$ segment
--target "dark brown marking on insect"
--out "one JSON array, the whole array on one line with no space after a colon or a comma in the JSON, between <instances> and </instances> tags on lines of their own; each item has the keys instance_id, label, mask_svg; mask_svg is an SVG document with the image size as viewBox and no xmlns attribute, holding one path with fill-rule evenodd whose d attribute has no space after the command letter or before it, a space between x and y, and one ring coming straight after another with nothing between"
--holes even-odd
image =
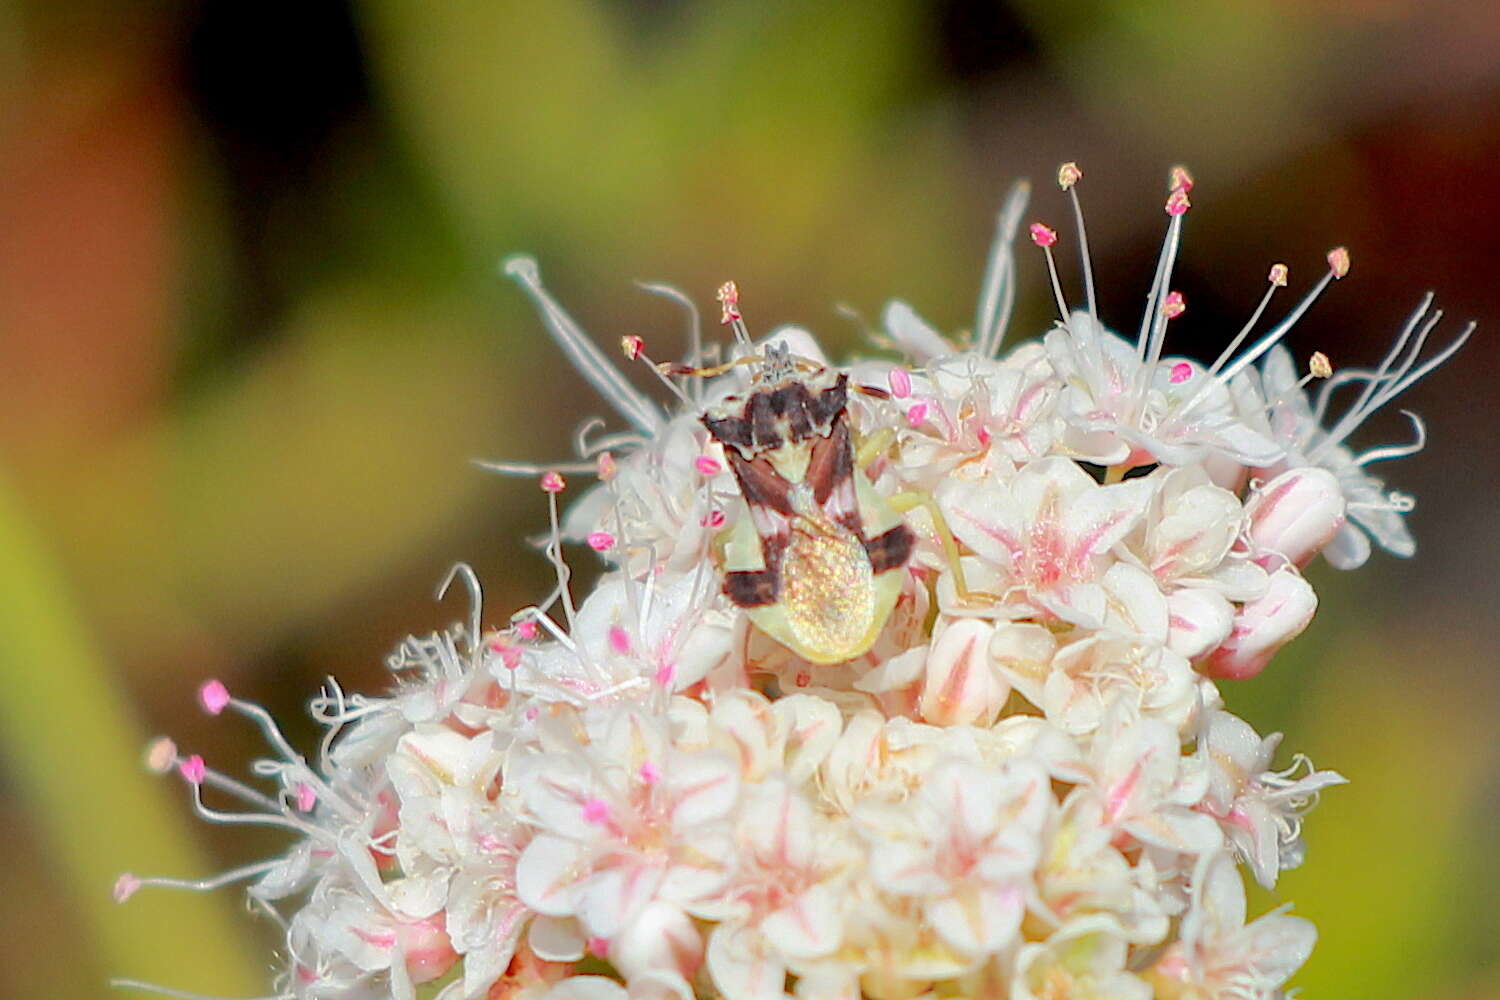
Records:
<instances>
[{"instance_id":1,"label":"dark brown marking on insect","mask_svg":"<svg viewBox=\"0 0 1500 1000\"><path fill-rule=\"evenodd\" d=\"M713 417L705 414L701 419L713 438L723 444L749 451L753 446L753 440L751 427L748 421L741 417Z\"/></svg>"},{"instance_id":2,"label":"dark brown marking on insect","mask_svg":"<svg viewBox=\"0 0 1500 1000\"><path fill-rule=\"evenodd\" d=\"M833 386L821 391L816 398L813 405L813 418L820 428L831 428L838 416L845 411L847 404L847 375L841 373Z\"/></svg>"},{"instance_id":3,"label":"dark brown marking on insect","mask_svg":"<svg viewBox=\"0 0 1500 1000\"><path fill-rule=\"evenodd\" d=\"M779 572L775 570L762 570L758 571L730 571L725 573L724 592L733 603L742 608L752 608L769 606L775 603L779 596Z\"/></svg>"},{"instance_id":4,"label":"dark brown marking on insect","mask_svg":"<svg viewBox=\"0 0 1500 1000\"><path fill-rule=\"evenodd\" d=\"M745 417L750 426L753 446L758 451L773 450L783 443L777 429L778 421L772 394L765 392L759 392L749 397L745 407Z\"/></svg>"},{"instance_id":5,"label":"dark brown marking on insect","mask_svg":"<svg viewBox=\"0 0 1500 1000\"><path fill-rule=\"evenodd\" d=\"M875 538L864 542L866 552L870 559L872 570L876 574L903 566L910 557L915 539L914 533L904 524L899 524Z\"/></svg>"},{"instance_id":6,"label":"dark brown marking on insect","mask_svg":"<svg viewBox=\"0 0 1500 1000\"><path fill-rule=\"evenodd\" d=\"M815 502L824 508L836 488L852 477L854 469L852 443L846 422L841 415L835 422L828 436L813 443L804 480L812 489Z\"/></svg>"},{"instance_id":7,"label":"dark brown marking on insect","mask_svg":"<svg viewBox=\"0 0 1500 1000\"><path fill-rule=\"evenodd\" d=\"M734 451L727 451L726 456L740 488L741 494L747 504L766 508L786 517L792 516L794 512L789 495L790 485L776 471L768 459L761 457L747 459Z\"/></svg>"}]
</instances>

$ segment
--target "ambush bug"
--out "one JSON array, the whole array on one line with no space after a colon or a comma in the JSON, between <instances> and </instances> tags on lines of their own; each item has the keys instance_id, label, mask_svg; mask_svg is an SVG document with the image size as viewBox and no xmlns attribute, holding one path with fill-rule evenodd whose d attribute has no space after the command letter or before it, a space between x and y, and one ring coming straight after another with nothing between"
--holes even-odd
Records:
<instances>
[{"instance_id":1,"label":"ambush bug","mask_svg":"<svg viewBox=\"0 0 1500 1000\"><path fill-rule=\"evenodd\" d=\"M713 375L742 363L756 366L747 395L728 397L700 417L712 438L721 444L749 513L732 528L724 550L724 592L759 628L813 664L830 664L857 658L872 647L898 599L917 537L899 512L919 505L928 508L955 568L958 552L935 505L923 493L881 497L863 472L848 421L848 376L793 357L785 344L771 344L762 352L714 369L673 369L680 374ZM719 290L726 323L732 323L742 346L749 347L733 282ZM890 446L890 436L868 441L870 459ZM884 392L855 386L856 390L882 396Z\"/></svg>"}]
</instances>

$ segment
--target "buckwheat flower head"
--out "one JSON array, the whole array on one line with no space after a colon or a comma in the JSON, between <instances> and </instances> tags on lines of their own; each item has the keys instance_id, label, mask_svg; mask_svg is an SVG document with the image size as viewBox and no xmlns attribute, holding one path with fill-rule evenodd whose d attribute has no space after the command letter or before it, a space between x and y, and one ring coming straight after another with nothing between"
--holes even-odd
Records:
<instances>
[{"instance_id":1,"label":"buckwheat flower head","mask_svg":"<svg viewBox=\"0 0 1500 1000\"><path fill-rule=\"evenodd\" d=\"M1335 250L1308 295L1266 331L1255 331L1289 268L1277 263L1250 319L1209 363L1168 354L1170 327L1190 306L1170 285L1194 181L1179 167L1169 176L1166 238L1134 341L1115 335L1099 316L1078 195L1084 172L1071 162L1058 171L1084 260L1084 308L1069 309L1052 253L1066 239L1041 221L1026 230L1045 258L1060 320L1037 338L1004 347L1017 285L1015 247L1030 189L1019 184L1002 208L971 332L950 339L899 300L886 305L876 343L892 353L836 365L801 326L752 336L755 296L726 281L716 295L725 344L704 335L692 298L661 285L645 286L684 307L686 344L660 359L671 334L619 332L620 368L547 291L529 257L506 262L563 350L610 405L617 425L581 415L575 459L481 464L534 480L553 586L489 626L474 572L454 569L470 600L465 622L397 645L387 694L348 694L331 679L310 705L325 734L309 757L292 747L266 711L211 680L198 694L204 711L249 719L272 747L242 781L159 739L146 755L152 771L178 774L205 821L275 827L288 838L278 855L199 882L124 874L113 889L119 902L150 886L208 889L237 884L283 934L272 995L279 1000L772 1000L1278 997L1312 950L1315 928L1281 909L1251 918L1242 878L1268 886L1306 859L1301 827L1321 793L1345 780L1297 755L1277 763L1280 739L1225 711L1221 685L1262 674L1313 619L1319 598L1301 569L1320 554L1351 569L1379 545L1409 555L1404 495L1389 494L1366 468L1421 444L1351 452L1344 442L1363 419L1452 354L1469 333L1423 362L1426 301L1377 369L1337 371L1318 353L1301 379L1284 344L1322 290L1350 273L1348 251ZM1340 417L1328 417L1338 391L1355 394ZM599 569L591 583L574 574L580 558Z\"/></svg>"}]
</instances>

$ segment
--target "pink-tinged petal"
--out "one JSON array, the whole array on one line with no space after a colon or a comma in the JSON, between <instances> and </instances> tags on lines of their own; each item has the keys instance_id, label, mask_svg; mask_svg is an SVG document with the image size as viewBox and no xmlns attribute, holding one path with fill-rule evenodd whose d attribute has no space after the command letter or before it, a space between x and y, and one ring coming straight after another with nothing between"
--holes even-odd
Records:
<instances>
[{"instance_id":1,"label":"pink-tinged petal","mask_svg":"<svg viewBox=\"0 0 1500 1000\"><path fill-rule=\"evenodd\" d=\"M1246 508L1250 521L1249 537L1260 552L1276 555L1300 567L1305 565L1331 541L1345 522L1345 499L1337 479L1325 468L1311 467L1290 470L1281 474L1253 494Z\"/></svg>"},{"instance_id":2,"label":"pink-tinged petal","mask_svg":"<svg viewBox=\"0 0 1500 1000\"><path fill-rule=\"evenodd\" d=\"M776 869L795 869L809 867L816 859L813 810L803 794L786 782L772 779L764 784L753 787L747 796L740 828L740 835L745 845L766 867Z\"/></svg>"},{"instance_id":3,"label":"pink-tinged petal","mask_svg":"<svg viewBox=\"0 0 1500 1000\"><path fill-rule=\"evenodd\" d=\"M1231 634L1220 647L1206 658L1202 669L1211 676L1239 680L1256 676L1280 648L1303 631L1310 622L1317 608L1317 596L1308 583L1297 572L1287 569L1272 574L1265 595L1243 606L1236 618Z\"/></svg>"},{"instance_id":4,"label":"pink-tinged petal","mask_svg":"<svg viewBox=\"0 0 1500 1000\"><path fill-rule=\"evenodd\" d=\"M938 823L936 830L942 832L940 849L966 849L993 833L997 824L1002 801L1009 789L1004 783L1000 782L994 769L966 761L951 760L940 764L929 773L918 792L923 802L929 806Z\"/></svg>"},{"instance_id":5,"label":"pink-tinged petal","mask_svg":"<svg viewBox=\"0 0 1500 1000\"><path fill-rule=\"evenodd\" d=\"M665 902L649 903L611 942L608 953L609 960L632 984L642 976L654 972L668 972L683 977L693 977L702 961L704 944L696 925L680 908Z\"/></svg>"},{"instance_id":6,"label":"pink-tinged petal","mask_svg":"<svg viewBox=\"0 0 1500 1000\"><path fill-rule=\"evenodd\" d=\"M924 908L925 915L937 934L954 949L969 955L976 955L1000 950L1015 939L1025 907L1024 891L1018 885L996 888L971 887L948 897L930 901Z\"/></svg>"},{"instance_id":7,"label":"pink-tinged petal","mask_svg":"<svg viewBox=\"0 0 1500 1000\"><path fill-rule=\"evenodd\" d=\"M801 695L784 696L773 703L772 710L784 748L784 765L789 782L799 784L809 779L831 751L842 731L843 718L837 706L823 698Z\"/></svg>"},{"instance_id":8,"label":"pink-tinged petal","mask_svg":"<svg viewBox=\"0 0 1500 1000\"><path fill-rule=\"evenodd\" d=\"M1225 840L1216 822L1205 814L1175 807L1159 807L1156 811L1139 815L1124 825L1124 829L1137 839L1145 843L1184 853L1197 855L1222 850Z\"/></svg>"},{"instance_id":9,"label":"pink-tinged petal","mask_svg":"<svg viewBox=\"0 0 1500 1000\"><path fill-rule=\"evenodd\" d=\"M1168 619L1167 646L1174 652L1190 660L1195 660L1213 650L1229 636L1233 625L1234 607L1223 595L1207 589L1185 587L1175 591L1167 597Z\"/></svg>"},{"instance_id":10,"label":"pink-tinged petal","mask_svg":"<svg viewBox=\"0 0 1500 1000\"><path fill-rule=\"evenodd\" d=\"M645 863L635 858L626 858L620 863L598 871L578 888L576 912L581 924L591 935L609 939L618 934L628 921L634 920L648 902L654 898L662 881L664 870L661 864Z\"/></svg>"},{"instance_id":11,"label":"pink-tinged petal","mask_svg":"<svg viewBox=\"0 0 1500 1000\"><path fill-rule=\"evenodd\" d=\"M670 864L657 891L661 897L688 907L706 901L724 886L735 861L735 849L732 831L727 824L698 828L688 833L686 842L677 845Z\"/></svg>"},{"instance_id":12,"label":"pink-tinged petal","mask_svg":"<svg viewBox=\"0 0 1500 1000\"><path fill-rule=\"evenodd\" d=\"M1244 860L1258 883L1263 887L1269 889L1274 887L1281 868L1279 830L1275 815L1264 802L1257 799L1248 799L1232 808L1221 822L1224 831Z\"/></svg>"},{"instance_id":13,"label":"pink-tinged petal","mask_svg":"<svg viewBox=\"0 0 1500 1000\"><path fill-rule=\"evenodd\" d=\"M666 754L669 742L661 721L636 710L623 710L610 713L606 730L601 739L600 758L619 765L631 773L638 773L641 765L647 762L659 762Z\"/></svg>"},{"instance_id":14,"label":"pink-tinged petal","mask_svg":"<svg viewBox=\"0 0 1500 1000\"><path fill-rule=\"evenodd\" d=\"M1169 498L1165 495L1172 487L1185 485L1201 477L1201 472L1189 477L1187 469L1178 469L1169 474L1163 484L1163 511L1161 517L1150 525L1151 544L1148 557L1152 571L1164 579L1198 575L1210 571L1222 561L1237 537L1243 520L1243 511L1237 498L1227 490L1202 482Z\"/></svg>"},{"instance_id":15,"label":"pink-tinged petal","mask_svg":"<svg viewBox=\"0 0 1500 1000\"><path fill-rule=\"evenodd\" d=\"M563 835L579 835L585 832L581 827L586 803L597 799L600 795L594 776L581 759L573 757L554 757L539 764L522 782L523 796L527 809L541 828Z\"/></svg>"},{"instance_id":16,"label":"pink-tinged petal","mask_svg":"<svg viewBox=\"0 0 1500 1000\"><path fill-rule=\"evenodd\" d=\"M715 927L710 937L707 952L707 967L714 984L726 1000L783 1000L785 992L786 966L773 954L759 934L751 930L731 925L722 924Z\"/></svg>"},{"instance_id":17,"label":"pink-tinged petal","mask_svg":"<svg viewBox=\"0 0 1500 1000\"><path fill-rule=\"evenodd\" d=\"M1063 514L1062 529L1069 540L1069 556L1076 561L1098 558L1105 555L1127 535L1146 514L1155 488L1155 483L1147 479L1134 479L1084 491L1070 501Z\"/></svg>"},{"instance_id":18,"label":"pink-tinged petal","mask_svg":"<svg viewBox=\"0 0 1500 1000\"><path fill-rule=\"evenodd\" d=\"M1026 520L997 477L978 482L946 480L938 487L937 499L955 537L983 558L1003 567L1009 566L1024 553L1026 546Z\"/></svg>"},{"instance_id":19,"label":"pink-tinged petal","mask_svg":"<svg viewBox=\"0 0 1500 1000\"><path fill-rule=\"evenodd\" d=\"M1315 926L1305 919L1285 914L1269 914L1247 925L1234 943L1244 968L1252 968L1267 980L1266 985L1273 987L1281 985L1307 961L1316 942L1317 934Z\"/></svg>"},{"instance_id":20,"label":"pink-tinged petal","mask_svg":"<svg viewBox=\"0 0 1500 1000\"><path fill-rule=\"evenodd\" d=\"M1045 626L1031 623L1006 623L997 626L990 642L989 655L998 670L1034 705L1041 708L1042 687L1051 671L1052 659L1057 647L1056 639Z\"/></svg>"},{"instance_id":21,"label":"pink-tinged petal","mask_svg":"<svg viewBox=\"0 0 1500 1000\"><path fill-rule=\"evenodd\" d=\"M938 894L945 890L946 882L934 869L931 853L926 845L917 842L886 839L873 845L869 859L870 878L879 888L896 895L917 895Z\"/></svg>"},{"instance_id":22,"label":"pink-tinged petal","mask_svg":"<svg viewBox=\"0 0 1500 1000\"><path fill-rule=\"evenodd\" d=\"M928 656L920 703L921 718L928 723L939 725L991 724L1009 696L1010 684L991 667L988 652L993 626L974 617L952 621L939 634Z\"/></svg>"},{"instance_id":23,"label":"pink-tinged petal","mask_svg":"<svg viewBox=\"0 0 1500 1000\"><path fill-rule=\"evenodd\" d=\"M734 807L740 792L740 774L738 766L728 755L704 751L689 754L673 753L666 768L665 793L671 802L671 823L674 830L685 831L696 825L726 817Z\"/></svg>"},{"instance_id":24,"label":"pink-tinged petal","mask_svg":"<svg viewBox=\"0 0 1500 1000\"><path fill-rule=\"evenodd\" d=\"M1106 593L1100 585L1092 583L1078 583L1055 586L1050 590L1033 590L1030 595L1033 603L1060 619L1084 628L1097 629L1104 627L1108 605Z\"/></svg>"},{"instance_id":25,"label":"pink-tinged petal","mask_svg":"<svg viewBox=\"0 0 1500 1000\"><path fill-rule=\"evenodd\" d=\"M1129 563L1115 563L1103 576L1102 585L1109 598L1109 610L1106 621L1111 627L1125 633L1134 633L1157 643L1165 642L1169 628L1169 617L1167 600L1153 575Z\"/></svg>"},{"instance_id":26,"label":"pink-tinged petal","mask_svg":"<svg viewBox=\"0 0 1500 1000\"><path fill-rule=\"evenodd\" d=\"M1098 484L1071 458L1052 456L1033 461L1022 467L1010 483L1011 495L1021 515L1029 522L1045 519L1053 512L1070 508L1079 497L1093 491Z\"/></svg>"},{"instance_id":27,"label":"pink-tinged petal","mask_svg":"<svg viewBox=\"0 0 1500 1000\"><path fill-rule=\"evenodd\" d=\"M543 833L533 839L521 856L516 869L516 893L523 903L539 913L555 916L572 916L576 904L578 883L588 876L587 856L582 846L574 841Z\"/></svg>"},{"instance_id":28,"label":"pink-tinged petal","mask_svg":"<svg viewBox=\"0 0 1500 1000\"><path fill-rule=\"evenodd\" d=\"M761 923L761 930L770 944L779 953L791 959L812 959L830 954L840 946L843 926L839 891L826 883L818 883L798 894L790 903L770 914Z\"/></svg>"},{"instance_id":29,"label":"pink-tinged petal","mask_svg":"<svg viewBox=\"0 0 1500 1000\"><path fill-rule=\"evenodd\" d=\"M1192 906L1183 922L1182 939L1191 947L1200 949L1213 941L1236 934L1244 925L1246 914L1246 896L1243 882L1232 859L1227 854L1213 854L1202 857L1194 869Z\"/></svg>"}]
</instances>

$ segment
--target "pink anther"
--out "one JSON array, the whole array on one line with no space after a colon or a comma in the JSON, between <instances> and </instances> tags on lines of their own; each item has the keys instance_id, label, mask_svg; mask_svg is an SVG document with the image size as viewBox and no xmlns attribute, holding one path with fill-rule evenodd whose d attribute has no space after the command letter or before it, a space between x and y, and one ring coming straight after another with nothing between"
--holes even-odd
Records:
<instances>
[{"instance_id":1,"label":"pink anther","mask_svg":"<svg viewBox=\"0 0 1500 1000\"><path fill-rule=\"evenodd\" d=\"M616 543L615 537L608 532L599 531L588 534L586 541L588 545L597 552L604 552L613 548Z\"/></svg>"},{"instance_id":2,"label":"pink anther","mask_svg":"<svg viewBox=\"0 0 1500 1000\"><path fill-rule=\"evenodd\" d=\"M304 782L296 784L295 791L295 804L298 810L309 813L316 805L318 798L316 790L310 785Z\"/></svg>"},{"instance_id":3,"label":"pink anther","mask_svg":"<svg viewBox=\"0 0 1500 1000\"><path fill-rule=\"evenodd\" d=\"M610 628L608 635L609 647L617 654L624 655L629 653L631 649L631 641L628 632L620 626L616 625Z\"/></svg>"},{"instance_id":4,"label":"pink anther","mask_svg":"<svg viewBox=\"0 0 1500 1000\"><path fill-rule=\"evenodd\" d=\"M916 402L906 411L906 419L909 426L914 429L920 427L927 417L928 411L928 405L923 402Z\"/></svg>"},{"instance_id":5,"label":"pink anther","mask_svg":"<svg viewBox=\"0 0 1500 1000\"><path fill-rule=\"evenodd\" d=\"M705 455L700 455L695 460L695 469L699 474L707 477L711 477L717 475L721 471L722 467L721 463L712 457Z\"/></svg>"},{"instance_id":6,"label":"pink anther","mask_svg":"<svg viewBox=\"0 0 1500 1000\"><path fill-rule=\"evenodd\" d=\"M1272 264L1268 277L1269 282L1276 287L1286 287L1289 273L1287 265L1280 263Z\"/></svg>"},{"instance_id":7,"label":"pink anther","mask_svg":"<svg viewBox=\"0 0 1500 1000\"><path fill-rule=\"evenodd\" d=\"M1182 362L1173 365L1170 371L1169 380L1172 384L1179 384L1191 378L1193 373L1193 367L1188 363Z\"/></svg>"},{"instance_id":8,"label":"pink anther","mask_svg":"<svg viewBox=\"0 0 1500 1000\"><path fill-rule=\"evenodd\" d=\"M897 367L891 370L888 379L888 383L893 397L900 399L907 398L911 393L912 385L909 373L906 369Z\"/></svg>"},{"instance_id":9,"label":"pink anther","mask_svg":"<svg viewBox=\"0 0 1500 1000\"><path fill-rule=\"evenodd\" d=\"M1186 307L1184 298L1180 292L1173 291L1168 293L1163 302L1162 311L1166 319L1172 319L1182 314Z\"/></svg>"},{"instance_id":10,"label":"pink anther","mask_svg":"<svg viewBox=\"0 0 1500 1000\"><path fill-rule=\"evenodd\" d=\"M596 477L603 482L607 482L613 479L617 472L617 465L611 453L603 452L598 456Z\"/></svg>"},{"instance_id":11,"label":"pink anther","mask_svg":"<svg viewBox=\"0 0 1500 1000\"><path fill-rule=\"evenodd\" d=\"M525 640L532 640L537 638L539 634L539 627L537 623L534 619L528 619L516 624L516 632Z\"/></svg>"},{"instance_id":12,"label":"pink anther","mask_svg":"<svg viewBox=\"0 0 1500 1000\"><path fill-rule=\"evenodd\" d=\"M653 785L659 781L662 776L660 769L651 761L645 761L640 767L638 772L641 780L644 784Z\"/></svg>"},{"instance_id":13,"label":"pink anther","mask_svg":"<svg viewBox=\"0 0 1500 1000\"><path fill-rule=\"evenodd\" d=\"M635 335L621 336L620 344L622 352L627 359L631 361L637 360L643 352L645 344L643 337Z\"/></svg>"},{"instance_id":14,"label":"pink anther","mask_svg":"<svg viewBox=\"0 0 1500 1000\"><path fill-rule=\"evenodd\" d=\"M1081 170L1075 162L1070 161L1062 164L1058 172L1058 184L1062 190L1067 191L1084 176Z\"/></svg>"},{"instance_id":15,"label":"pink anther","mask_svg":"<svg viewBox=\"0 0 1500 1000\"><path fill-rule=\"evenodd\" d=\"M655 672L653 679L657 685L663 688L667 688L671 686L675 678L675 664L669 662L665 662L660 665Z\"/></svg>"},{"instance_id":16,"label":"pink anther","mask_svg":"<svg viewBox=\"0 0 1500 1000\"><path fill-rule=\"evenodd\" d=\"M609 805L602 799L596 797L586 800L583 804L583 817L586 822L597 825L604 823L608 820L610 813Z\"/></svg>"},{"instance_id":17,"label":"pink anther","mask_svg":"<svg viewBox=\"0 0 1500 1000\"><path fill-rule=\"evenodd\" d=\"M1165 211L1170 216L1176 217L1185 214L1191 206L1185 189L1179 188L1172 191L1165 203Z\"/></svg>"},{"instance_id":18,"label":"pink anther","mask_svg":"<svg viewBox=\"0 0 1500 1000\"><path fill-rule=\"evenodd\" d=\"M193 785L200 785L204 779L206 772L205 762L200 755L194 754L182 761L179 766L179 771L183 778Z\"/></svg>"},{"instance_id":19,"label":"pink anther","mask_svg":"<svg viewBox=\"0 0 1500 1000\"><path fill-rule=\"evenodd\" d=\"M199 690L199 700L204 709L210 714L215 716L219 715L229 703L231 698L226 686L220 681L215 678L204 683Z\"/></svg>"},{"instance_id":20,"label":"pink anther","mask_svg":"<svg viewBox=\"0 0 1500 1000\"><path fill-rule=\"evenodd\" d=\"M1185 194L1191 191L1194 186L1194 180L1185 167L1178 165L1171 168L1169 179L1169 189L1176 191L1180 190Z\"/></svg>"},{"instance_id":21,"label":"pink anther","mask_svg":"<svg viewBox=\"0 0 1500 1000\"><path fill-rule=\"evenodd\" d=\"M545 492L555 494L560 492L565 489L566 485L565 479L558 473L554 471L548 471L542 475L540 482L541 489Z\"/></svg>"},{"instance_id":22,"label":"pink anther","mask_svg":"<svg viewBox=\"0 0 1500 1000\"><path fill-rule=\"evenodd\" d=\"M1057 237L1055 230L1039 222L1029 225L1029 232L1033 243L1040 247L1047 248L1052 246L1056 243Z\"/></svg>"}]
</instances>

